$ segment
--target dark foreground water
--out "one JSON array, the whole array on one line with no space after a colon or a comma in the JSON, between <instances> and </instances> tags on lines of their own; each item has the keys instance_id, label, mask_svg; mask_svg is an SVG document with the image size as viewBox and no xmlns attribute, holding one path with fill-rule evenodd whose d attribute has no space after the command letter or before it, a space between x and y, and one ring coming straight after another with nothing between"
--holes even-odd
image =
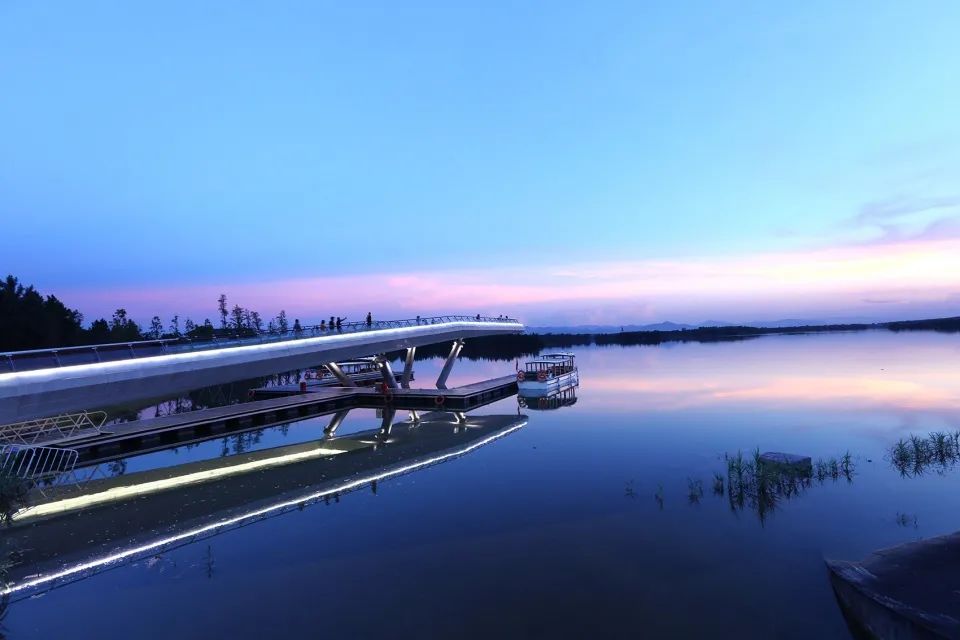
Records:
<instances>
[{"instance_id":1,"label":"dark foreground water","mask_svg":"<svg viewBox=\"0 0 960 640\"><path fill-rule=\"evenodd\" d=\"M898 469L888 453L898 439L960 428L960 338L937 333L871 333L770 337L741 342L578 349L581 378L577 404L554 411L519 410L515 397L481 409L464 424L445 414L418 432L402 422L373 449L374 431L355 440L369 449L271 466L226 478L95 507L2 531L8 543L25 547L45 573L87 560L91 567L57 588L12 594L2 625L7 638L514 637L849 638L825 571L823 558L857 559L878 548L960 529L960 483L950 461ZM182 465L250 451L291 456L315 446L329 418L319 418L249 436L135 458L112 470L134 479L137 472L160 467L175 477ZM801 483L731 493L726 455L758 449L804 454L823 461L819 474ZM455 372L460 383L512 372L514 363L462 363ZM380 427L374 411L354 411L336 433L339 437ZM150 542L206 527L206 532L153 549ZM145 550L101 566L98 561L141 545ZM437 363L418 363L418 380L428 380ZM351 488L348 484L386 471L386 477ZM23 565L10 573L20 581L32 579ZM852 470L843 474L841 457L850 451ZM715 492L715 473L725 484Z\"/></svg>"}]
</instances>

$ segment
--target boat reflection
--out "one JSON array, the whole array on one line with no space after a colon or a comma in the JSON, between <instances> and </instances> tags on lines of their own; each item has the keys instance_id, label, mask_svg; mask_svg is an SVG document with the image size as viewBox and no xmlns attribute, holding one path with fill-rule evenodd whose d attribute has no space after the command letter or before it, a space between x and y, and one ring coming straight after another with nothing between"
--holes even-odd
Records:
<instances>
[{"instance_id":1,"label":"boat reflection","mask_svg":"<svg viewBox=\"0 0 960 640\"><path fill-rule=\"evenodd\" d=\"M522 408L541 410L553 410L574 405L577 401L577 395L578 383L573 383L562 387L545 395L533 396L518 394L518 404Z\"/></svg>"},{"instance_id":2,"label":"boat reflection","mask_svg":"<svg viewBox=\"0 0 960 640\"><path fill-rule=\"evenodd\" d=\"M264 518L274 516L321 501L338 501L344 493L367 487L376 492L376 483L461 456L526 426L527 416L468 416L461 413L433 412L422 415L418 421L389 422L380 428L342 436L330 436L314 441L75 484L30 491L23 506L12 514L4 536L8 547L22 551L17 565L8 569L7 583L0 595L15 600L104 570Z\"/></svg>"}]
</instances>

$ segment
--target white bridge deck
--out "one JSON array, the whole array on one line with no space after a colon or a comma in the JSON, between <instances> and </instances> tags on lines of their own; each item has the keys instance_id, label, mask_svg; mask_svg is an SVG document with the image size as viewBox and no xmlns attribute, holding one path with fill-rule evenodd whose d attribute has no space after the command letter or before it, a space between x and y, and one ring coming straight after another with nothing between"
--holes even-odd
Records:
<instances>
[{"instance_id":1,"label":"white bridge deck","mask_svg":"<svg viewBox=\"0 0 960 640\"><path fill-rule=\"evenodd\" d=\"M73 411L166 397L202 387L286 371L308 368L316 365L474 337L521 333L525 327L517 321L491 318L472 319L447 317L440 321L424 319L420 323L388 328L373 327L352 333L331 332L325 335L272 342L249 344L111 361L0 373L0 425Z\"/></svg>"}]
</instances>

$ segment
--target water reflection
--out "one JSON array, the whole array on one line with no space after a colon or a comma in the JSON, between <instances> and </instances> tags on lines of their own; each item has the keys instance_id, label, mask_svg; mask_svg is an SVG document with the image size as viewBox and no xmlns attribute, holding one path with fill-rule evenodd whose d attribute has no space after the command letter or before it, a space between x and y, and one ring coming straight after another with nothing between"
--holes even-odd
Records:
<instances>
[{"instance_id":1,"label":"water reflection","mask_svg":"<svg viewBox=\"0 0 960 640\"><path fill-rule=\"evenodd\" d=\"M895 411L905 414L933 414L960 427L960 370L955 365L960 354L960 344L950 346L952 339L939 335L909 335L866 332L831 336L772 336L745 343L690 344L672 348L635 347L624 349L586 350L579 355L579 366L585 374L581 383L595 401L607 407L634 410L640 405L651 410L666 411L705 407L787 410L792 408L833 409L845 412L860 411Z\"/></svg>"},{"instance_id":2,"label":"water reflection","mask_svg":"<svg viewBox=\"0 0 960 640\"><path fill-rule=\"evenodd\" d=\"M305 507L303 514L244 528L179 550L148 548L139 556L141 569L125 568L12 606L6 624L18 638L69 635L81 617L87 634L110 638L122 632L142 637L263 637L275 632L278 619L289 636L304 636L323 628L333 638L432 635L484 638L526 634L547 637L629 635L641 627L644 637L848 638L848 633L825 576L822 557L856 557L915 538L955 532L960 473L949 473L951 456L922 455L921 477L901 478L890 451L900 439L960 429L960 342L956 336L882 333L771 337L733 344L578 349L578 365L583 374L575 405L556 411L529 410L531 425L469 459L387 485L363 471L336 479L320 476L353 453L338 454L247 473L29 522L4 530L22 544L50 548L52 532L73 532L88 545L60 535L61 563L19 565L11 571L16 585L36 570L49 574L175 535L213 527L182 542L209 535L233 518L281 503L275 513ZM367 431L360 457L385 454L408 429L397 421L383 438L372 410L356 410L323 439L330 415L293 425L286 440L267 428L259 442L240 442L238 463L265 449L309 442L316 448L360 428ZM128 459L127 480L147 468L219 457L221 436L187 453L155 452ZM795 474L751 471L753 448L811 456L810 470ZM461 361L455 366L450 386L505 374L503 364ZM379 498L351 495L330 512L321 503L336 503L352 480L370 480L357 488L381 493ZM105 593L110 595L111 616L86 615ZM376 602L377 616L370 615L370 584L391 595ZM485 412L512 415L518 407L512 398ZM454 436L455 418L446 414L449 438L471 437L471 426ZM256 607L236 607L237 594L256 594ZM742 450L742 477L727 468ZM856 467L845 470L842 452L856 453ZM417 370L439 369L442 362L424 361Z\"/></svg>"},{"instance_id":3,"label":"water reflection","mask_svg":"<svg viewBox=\"0 0 960 640\"><path fill-rule=\"evenodd\" d=\"M0 593L19 597L39 588L49 588L96 573L107 567L141 558L258 520L305 507L320 500L337 502L342 494L369 486L375 492L377 482L459 457L525 426L526 416L472 416L433 411L416 422L400 422L384 428L222 458L216 458L74 485L54 487L44 492L31 491L22 506L13 513L5 538L12 547L23 551L21 559L9 571L11 583Z\"/></svg>"}]
</instances>

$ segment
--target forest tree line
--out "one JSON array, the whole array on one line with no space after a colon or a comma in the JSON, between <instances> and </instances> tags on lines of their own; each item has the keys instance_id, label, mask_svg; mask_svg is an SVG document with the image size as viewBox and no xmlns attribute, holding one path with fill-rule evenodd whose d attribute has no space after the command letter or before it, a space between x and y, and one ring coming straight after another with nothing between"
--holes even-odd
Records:
<instances>
[{"instance_id":1,"label":"forest tree line","mask_svg":"<svg viewBox=\"0 0 960 640\"><path fill-rule=\"evenodd\" d=\"M285 310L265 322L259 312L236 305L229 307L226 295L221 293L217 301L217 326L207 317L201 324L175 314L166 324L159 316L154 316L146 328L130 318L125 308L118 308L110 318L97 318L85 327L83 314L78 310L69 308L54 295L44 296L32 286L24 286L14 275L8 275L0 285L0 351L12 351L168 338L209 339L216 335L254 335L263 331L286 332L292 329Z\"/></svg>"}]
</instances>

